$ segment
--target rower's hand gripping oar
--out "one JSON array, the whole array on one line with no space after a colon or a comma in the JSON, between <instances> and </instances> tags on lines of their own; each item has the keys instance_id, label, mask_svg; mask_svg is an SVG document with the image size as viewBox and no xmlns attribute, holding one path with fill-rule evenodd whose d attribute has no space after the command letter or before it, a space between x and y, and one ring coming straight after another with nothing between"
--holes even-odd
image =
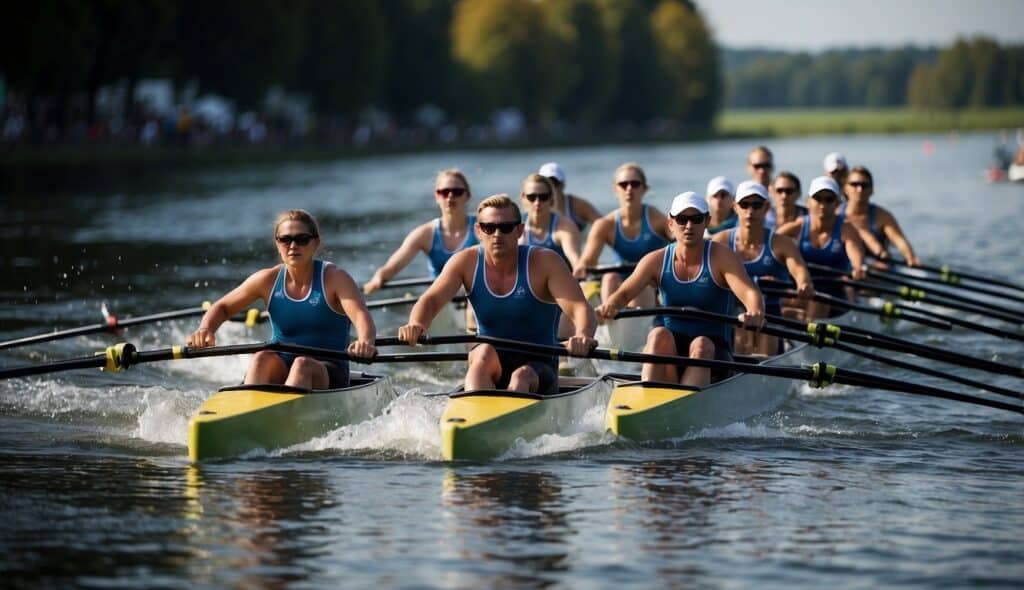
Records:
<instances>
[{"instance_id":1,"label":"rower's hand gripping oar","mask_svg":"<svg viewBox=\"0 0 1024 590\"><path fill-rule=\"evenodd\" d=\"M670 364L728 370L807 381L812 387L822 387L835 383L864 386L975 404L1020 414L1024 414L1024 406L1017 405L947 390L929 387L839 368L823 363L817 363L808 367L771 366L658 354L640 353L610 349L595 348L583 357L588 358L625 362ZM433 344L486 343L495 347L553 356L567 356L565 348L494 337L475 335L455 335L449 336L422 337L418 343L429 345ZM407 344L395 338L387 338L376 341L378 346Z\"/></svg>"}]
</instances>

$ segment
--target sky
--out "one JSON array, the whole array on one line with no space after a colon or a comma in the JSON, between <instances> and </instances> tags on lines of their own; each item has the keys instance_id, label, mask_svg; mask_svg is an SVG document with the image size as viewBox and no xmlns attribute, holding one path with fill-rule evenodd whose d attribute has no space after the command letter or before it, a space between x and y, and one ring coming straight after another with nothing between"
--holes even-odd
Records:
<instances>
[{"instance_id":1,"label":"sky","mask_svg":"<svg viewBox=\"0 0 1024 590\"><path fill-rule=\"evenodd\" d=\"M948 46L959 36L987 35L1004 44L1024 44L1024 0L693 0L711 27L719 45L728 48L744 48L761 47L814 52L837 47L893 47L911 44L922 46Z\"/></svg>"}]
</instances>

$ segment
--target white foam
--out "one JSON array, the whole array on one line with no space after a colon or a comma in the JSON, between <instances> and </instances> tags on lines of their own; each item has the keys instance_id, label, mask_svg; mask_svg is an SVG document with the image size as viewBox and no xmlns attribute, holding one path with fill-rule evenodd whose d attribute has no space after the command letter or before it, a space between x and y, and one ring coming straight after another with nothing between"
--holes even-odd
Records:
<instances>
[{"instance_id":1,"label":"white foam","mask_svg":"<svg viewBox=\"0 0 1024 590\"><path fill-rule=\"evenodd\" d=\"M187 445L188 439L187 428L190 417L196 411L202 400L194 399L179 392L167 390L150 390L144 396L143 411L138 415L136 430L132 433L134 437L149 441L183 445Z\"/></svg>"}]
</instances>

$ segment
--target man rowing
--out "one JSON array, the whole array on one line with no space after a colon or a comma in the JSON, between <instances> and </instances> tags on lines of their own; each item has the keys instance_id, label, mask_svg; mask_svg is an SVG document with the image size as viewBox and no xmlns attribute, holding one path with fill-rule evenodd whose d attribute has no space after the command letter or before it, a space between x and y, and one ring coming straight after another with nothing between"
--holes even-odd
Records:
<instances>
[{"instance_id":1,"label":"man rowing","mask_svg":"<svg viewBox=\"0 0 1024 590\"><path fill-rule=\"evenodd\" d=\"M873 178L869 170L863 166L855 166L849 172L846 179L845 192L848 202L841 206L839 214L843 216L859 230L869 248L870 244L864 233L870 234L878 243L879 250L875 253L887 258L889 244L895 246L909 266L917 266L921 263L916 256L913 248L900 227L894 215L887 209L870 202L873 192Z\"/></svg>"},{"instance_id":2,"label":"man rowing","mask_svg":"<svg viewBox=\"0 0 1024 590\"><path fill-rule=\"evenodd\" d=\"M827 176L819 176L812 181L809 188L808 214L780 227L776 233L798 240L800 253L805 261L851 274L854 279L863 279L864 247L857 230L838 213L841 191L834 180ZM836 297L848 299L851 294L846 291L841 283L833 282L834 276L823 275L819 278L830 280L823 282L818 279L817 290ZM830 305L812 301L808 305L805 318L810 319L830 316ZM812 277L819 279L813 272Z\"/></svg>"},{"instance_id":3,"label":"man rowing","mask_svg":"<svg viewBox=\"0 0 1024 590\"><path fill-rule=\"evenodd\" d=\"M773 204L766 214L764 224L766 228L776 228L807 214L807 208L797 203L801 194L801 184L799 178L792 172L783 170L776 175L771 184L770 188Z\"/></svg>"},{"instance_id":4,"label":"man rowing","mask_svg":"<svg viewBox=\"0 0 1024 590\"><path fill-rule=\"evenodd\" d=\"M318 224L311 214L301 210L290 210L281 214L274 225L274 238L282 264L255 272L240 285L217 301L204 315L197 330L188 336L187 346L200 348L216 345L215 332L228 319L260 298L265 302L271 320L272 342L346 351L353 356L371 358L377 353L374 344L377 329L359 290L350 275L340 268L315 257L321 243ZM253 356L244 383L280 383L306 389L344 388L349 382L348 361L326 360L262 350ZM351 325L356 326L357 340L348 342Z\"/></svg>"},{"instance_id":5,"label":"man rowing","mask_svg":"<svg viewBox=\"0 0 1024 590\"><path fill-rule=\"evenodd\" d=\"M769 148L763 145L754 147L749 153L747 160L747 169L752 179L763 186L768 187L772 177L772 173L774 169L774 162L773 155Z\"/></svg>"},{"instance_id":6,"label":"man rowing","mask_svg":"<svg viewBox=\"0 0 1024 590\"><path fill-rule=\"evenodd\" d=\"M706 193L710 217L705 237L710 237L718 233L735 227L738 219L733 206L735 202L735 191L733 183L723 176L719 176L710 180L707 186Z\"/></svg>"},{"instance_id":7,"label":"man rowing","mask_svg":"<svg viewBox=\"0 0 1024 590\"><path fill-rule=\"evenodd\" d=\"M693 192L686 192L675 197L670 208L668 226L674 238L672 244L643 256L632 274L595 312L602 318L614 318L620 308L648 285L657 285L663 305L674 307L695 307L706 311L732 314L734 297L739 299L747 310L738 316L745 328L758 329L764 325L764 307L761 294L747 274L740 259L726 246L704 239L703 235L708 219L708 205L704 198ZM687 355L692 358L728 360L732 358L732 330L724 323L696 320L665 316L649 335L643 352L672 355ZM677 366L662 364L643 364L643 379L699 386L711 383L710 369L691 366L681 372Z\"/></svg>"},{"instance_id":8,"label":"man rowing","mask_svg":"<svg viewBox=\"0 0 1024 590\"><path fill-rule=\"evenodd\" d=\"M478 207L476 229L480 246L454 254L436 281L420 298L411 311L408 323L399 329L398 338L413 345L424 335L438 312L461 288L465 288L476 315L479 334L545 345L557 345L556 333L560 312L571 318L575 331L565 344L568 355L583 356L597 344L593 338L596 322L593 311L587 303L578 284L557 254L549 249L517 244L523 232L520 209L507 195L494 195L484 200ZM557 393L557 357L496 348L489 344L480 344L470 352L464 386L466 390L500 389L547 394Z\"/></svg>"},{"instance_id":9,"label":"man rowing","mask_svg":"<svg viewBox=\"0 0 1024 590\"><path fill-rule=\"evenodd\" d=\"M753 181L743 181L737 189L735 207L739 222L736 228L716 235L712 240L727 246L739 256L747 273L759 287L770 286L772 281L789 281L791 276L797 287L798 301L803 308L814 291L810 275L796 244L792 239L765 228L765 216L770 207L767 192L762 185ZM778 338L737 329L736 334L737 351L746 354L776 354L778 350ZM778 316L782 314L780 298L776 295L763 297L766 314Z\"/></svg>"}]
</instances>

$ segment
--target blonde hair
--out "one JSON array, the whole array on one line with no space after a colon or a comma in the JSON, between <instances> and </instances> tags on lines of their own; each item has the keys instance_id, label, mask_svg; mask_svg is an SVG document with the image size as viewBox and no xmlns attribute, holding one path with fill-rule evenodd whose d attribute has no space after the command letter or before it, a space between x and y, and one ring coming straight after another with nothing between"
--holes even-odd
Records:
<instances>
[{"instance_id":1,"label":"blonde hair","mask_svg":"<svg viewBox=\"0 0 1024 590\"><path fill-rule=\"evenodd\" d=\"M460 181L466 189L467 195L471 197L472 193L467 179L463 172L456 168L449 168L438 172L435 178L435 188L443 177L454 177Z\"/></svg>"},{"instance_id":2,"label":"blonde hair","mask_svg":"<svg viewBox=\"0 0 1024 590\"><path fill-rule=\"evenodd\" d=\"M618 177L618 174L627 170L633 170L640 176L644 186L647 187L647 182L644 170L635 162L631 161L623 164L618 167L613 175L613 180Z\"/></svg>"},{"instance_id":3,"label":"blonde hair","mask_svg":"<svg viewBox=\"0 0 1024 590\"><path fill-rule=\"evenodd\" d=\"M281 224L287 221L298 221L306 225L309 232L315 238L319 238L320 234L318 224L315 218L307 211L299 209L295 209L285 211L279 214L274 223L274 229L275 237L278 228Z\"/></svg>"},{"instance_id":4,"label":"blonde hair","mask_svg":"<svg viewBox=\"0 0 1024 590\"><path fill-rule=\"evenodd\" d=\"M555 196L557 192L553 182L549 178L539 174L540 173L532 173L525 178L521 184L521 193L524 192L523 188L527 184L533 182L542 184L547 187L551 194L551 196Z\"/></svg>"},{"instance_id":5,"label":"blonde hair","mask_svg":"<svg viewBox=\"0 0 1024 590\"><path fill-rule=\"evenodd\" d=\"M489 196L480 203L477 210L478 217L485 208L507 209L512 209L515 215L516 220L521 220L521 212L517 204L506 194L502 193Z\"/></svg>"}]
</instances>

